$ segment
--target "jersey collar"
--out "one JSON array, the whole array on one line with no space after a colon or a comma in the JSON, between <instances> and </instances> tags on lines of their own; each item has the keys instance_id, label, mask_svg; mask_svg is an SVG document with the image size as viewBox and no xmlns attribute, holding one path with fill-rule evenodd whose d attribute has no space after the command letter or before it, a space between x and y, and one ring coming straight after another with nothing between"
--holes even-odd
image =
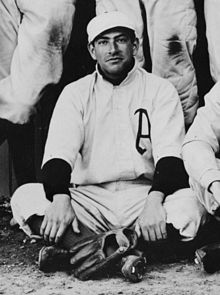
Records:
<instances>
[{"instance_id":1,"label":"jersey collar","mask_svg":"<svg viewBox=\"0 0 220 295\"><path fill-rule=\"evenodd\" d=\"M98 66L98 64L96 64L96 72L99 80L100 78L101 80L106 82L116 87L118 87L123 86L128 84L133 80L133 76L134 76L136 71L139 66L136 60L135 61L133 68L128 72L128 73L124 80L118 85L113 85L113 83L112 83L106 79L105 78L101 72Z\"/></svg>"}]
</instances>

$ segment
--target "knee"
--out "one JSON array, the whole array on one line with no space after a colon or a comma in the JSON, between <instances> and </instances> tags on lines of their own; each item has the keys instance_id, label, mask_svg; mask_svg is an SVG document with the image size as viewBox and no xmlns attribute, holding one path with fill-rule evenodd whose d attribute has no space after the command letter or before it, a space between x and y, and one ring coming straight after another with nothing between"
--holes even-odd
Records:
<instances>
[{"instance_id":1,"label":"knee","mask_svg":"<svg viewBox=\"0 0 220 295\"><path fill-rule=\"evenodd\" d=\"M178 220L176 219L173 220L173 226L178 230L179 230L180 235L185 239L191 240L192 239L196 237L200 225L204 223L203 220L204 219L202 213L201 215L199 211L193 213L191 212L182 211L182 214L179 215Z\"/></svg>"},{"instance_id":2,"label":"knee","mask_svg":"<svg viewBox=\"0 0 220 295\"><path fill-rule=\"evenodd\" d=\"M185 239L193 239L196 235L200 226L205 223L207 217L207 213L205 209L202 205L197 199L191 189L185 189L179 191L170 197L170 199L166 202L165 207L167 214L167 222L173 225Z\"/></svg>"},{"instance_id":3,"label":"knee","mask_svg":"<svg viewBox=\"0 0 220 295\"><path fill-rule=\"evenodd\" d=\"M24 225L23 210L25 206L28 202L28 198L30 195L30 184L24 184L16 189L16 190L12 196L10 203L14 219L18 222L20 226Z\"/></svg>"},{"instance_id":4,"label":"knee","mask_svg":"<svg viewBox=\"0 0 220 295\"><path fill-rule=\"evenodd\" d=\"M169 218L168 216L168 223L172 224L175 229L178 230L182 238L182 240L190 240L194 239L197 234L199 228L202 223L203 225L202 217L191 214L185 214L185 212L181 213L183 214L177 216L173 218Z\"/></svg>"},{"instance_id":5,"label":"knee","mask_svg":"<svg viewBox=\"0 0 220 295\"><path fill-rule=\"evenodd\" d=\"M25 196L30 194L30 184L25 184L17 188L13 194L11 199L11 203L12 207L15 205L20 203L21 201Z\"/></svg>"},{"instance_id":6,"label":"knee","mask_svg":"<svg viewBox=\"0 0 220 295\"><path fill-rule=\"evenodd\" d=\"M25 206L30 200L35 199L40 195L43 194L43 188L42 184L36 183L27 183L17 188L13 194L11 200L11 205L12 209L16 207Z\"/></svg>"}]
</instances>

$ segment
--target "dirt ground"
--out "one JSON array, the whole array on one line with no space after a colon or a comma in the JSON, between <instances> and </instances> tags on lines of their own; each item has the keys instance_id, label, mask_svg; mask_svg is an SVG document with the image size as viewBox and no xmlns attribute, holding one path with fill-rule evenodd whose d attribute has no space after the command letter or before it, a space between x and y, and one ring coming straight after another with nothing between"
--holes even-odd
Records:
<instances>
[{"instance_id":1,"label":"dirt ground","mask_svg":"<svg viewBox=\"0 0 220 295\"><path fill-rule=\"evenodd\" d=\"M115 277L105 278L98 280L90 280L86 282L82 282L76 279L69 273L59 272L55 273L45 274L38 270L37 259L39 250L42 246L42 242L38 242L27 240L26 236L17 228L10 227L9 222L11 218L11 212L9 204L4 198L0 198L0 294L15 295L33 294L44 295L120 295L138 295L142 294L157 295L181 295L185 294L202 295L220 295L220 272L213 275L206 274L197 267L193 262L185 261L170 264L149 266L142 282L134 284L127 282L121 277Z\"/></svg>"}]
</instances>

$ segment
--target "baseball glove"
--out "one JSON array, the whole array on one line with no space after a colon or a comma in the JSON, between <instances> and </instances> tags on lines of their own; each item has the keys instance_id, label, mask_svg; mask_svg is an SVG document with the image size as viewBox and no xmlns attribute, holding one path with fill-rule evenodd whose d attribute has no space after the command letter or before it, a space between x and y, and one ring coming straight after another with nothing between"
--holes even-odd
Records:
<instances>
[{"instance_id":1,"label":"baseball glove","mask_svg":"<svg viewBox=\"0 0 220 295\"><path fill-rule=\"evenodd\" d=\"M137 236L136 232L130 229L126 228L121 229L113 230L90 237L76 243L70 250L71 259L70 262L72 266L74 276L81 280L85 280L93 278L103 270L111 266L119 261L129 250L134 249L137 243Z\"/></svg>"}]
</instances>

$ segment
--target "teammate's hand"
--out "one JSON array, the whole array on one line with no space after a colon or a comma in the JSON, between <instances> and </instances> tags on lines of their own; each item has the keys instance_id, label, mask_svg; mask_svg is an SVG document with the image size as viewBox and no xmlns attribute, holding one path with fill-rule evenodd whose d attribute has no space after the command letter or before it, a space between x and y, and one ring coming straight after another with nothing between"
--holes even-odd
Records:
<instances>
[{"instance_id":1,"label":"teammate's hand","mask_svg":"<svg viewBox=\"0 0 220 295\"><path fill-rule=\"evenodd\" d=\"M76 216L71 204L71 200L69 196L64 194L58 194L53 197L53 201L47 209L41 226L40 232L42 236L43 236L45 241L52 243L57 243L60 239L68 226L72 224L74 232L79 233L79 230L77 221Z\"/></svg>"},{"instance_id":2,"label":"teammate's hand","mask_svg":"<svg viewBox=\"0 0 220 295\"><path fill-rule=\"evenodd\" d=\"M213 201L210 209L214 212L215 212L214 215L217 220L220 221L220 181L215 181L210 185L209 189L212 194L214 198L214 203Z\"/></svg>"},{"instance_id":3,"label":"teammate's hand","mask_svg":"<svg viewBox=\"0 0 220 295\"><path fill-rule=\"evenodd\" d=\"M214 181L210 186L209 190L210 190L213 195L215 199L219 206L220 204L220 181Z\"/></svg>"},{"instance_id":4,"label":"teammate's hand","mask_svg":"<svg viewBox=\"0 0 220 295\"><path fill-rule=\"evenodd\" d=\"M167 238L166 225L166 213L164 208L162 204L164 196L164 194L160 192L156 191L152 191L148 196L143 210L137 221L137 227L139 227L141 233L145 241L154 241Z\"/></svg>"}]
</instances>

